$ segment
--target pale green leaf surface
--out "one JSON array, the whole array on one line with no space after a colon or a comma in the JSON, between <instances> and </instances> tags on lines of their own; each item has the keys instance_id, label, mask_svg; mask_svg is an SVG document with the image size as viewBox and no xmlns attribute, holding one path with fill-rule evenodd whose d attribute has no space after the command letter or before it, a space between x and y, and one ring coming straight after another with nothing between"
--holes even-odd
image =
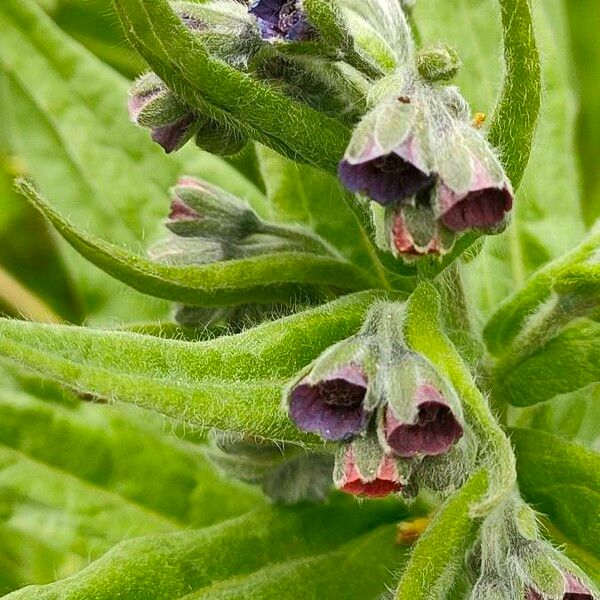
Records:
<instances>
[{"instance_id":1,"label":"pale green leaf surface","mask_svg":"<svg viewBox=\"0 0 600 600\"><path fill-rule=\"evenodd\" d=\"M517 456L520 488L525 497L532 505L551 519L552 527L548 533L558 532L557 541L565 544L573 559L593 578L600 582L600 521L597 516L600 503L600 454L567 441L549 433L526 429L512 429L511 436Z\"/></svg>"},{"instance_id":2,"label":"pale green leaf surface","mask_svg":"<svg viewBox=\"0 0 600 600\"><path fill-rule=\"evenodd\" d=\"M363 577L373 586L369 598L378 595L390 579L389 571L398 566L405 552L394 546L394 528L384 527L372 533L365 533L379 523L389 522L401 516L401 511L386 503L369 504L358 510L353 500L336 499L329 506L310 508L280 509L276 508L259 511L206 529L157 537L148 537L122 543L94 564L75 576L47 587L27 588L8 597L13 598L106 600L121 597L131 600L172 600L179 598L247 597L264 599L273 597L273 582L288 581L289 587L280 592L284 598L317 598L323 596L304 594L306 584L310 593L312 580L322 580L333 589L334 580L346 590L347 598L354 598L352 576ZM329 568L335 559L338 567L333 573ZM374 578L387 572L387 577L378 581Z\"/></svg>"},{"instance_id":3,"label":"pale green leaf surface","mask_svg":"<svg viewBox=\"0 0 600 600\"><path fill-rule=\"evenodd\" d=\"M527 406L550 400L556 396L572 392L600 382L600 324L583 319L566 328L535 351L519 360L517 364L510 357L497 363L493 370L493 389L496 396L516 406Z\"/></svg>"}]
</instances>

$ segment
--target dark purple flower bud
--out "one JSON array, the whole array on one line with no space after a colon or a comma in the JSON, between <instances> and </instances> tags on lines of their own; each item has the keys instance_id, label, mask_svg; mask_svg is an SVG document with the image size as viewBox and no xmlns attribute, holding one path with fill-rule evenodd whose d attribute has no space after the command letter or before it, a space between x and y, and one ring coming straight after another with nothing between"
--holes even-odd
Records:
<instances>
[{"instance_id":1,"label":"dark purple flower bud","mask_svg":"<svg viewBox=\"0 0 600 600\"><path fill-rule=\"evenodd\" d=\"M384 410L383 425L383 434L388 445L397 456L408 457L423 455L432 456L445 453L463 436L463 428L457 419L447 401L437 388L427 383L420 383L415 392L412 402L416 410L413 419L407 421L399 418L392 407L393 403L388 404Z\"/></svg>"},{"instance_id":2,"label":"dark purple flower bud","mask_svg":"<svg viewBox=\"0 0 600 600\"><path fill-rule=\"evenodd\" d=\"M151 134L153 141L159 144L164 149L167 154L174 152L184 146L193 136L197 129L196 117L192 112L181 119L169 124L153 128Z\"/></svg>"},{"instance_id":3,"label":"dark purple flower bud","mask_svg":"<svg viewBox=\"0 0 600 600\"><path fill-rule=\"evenodd\" d=\"M399 472L396 460L380 448L376 440L368 438L357 440L342 447L336 457L336 463L334 471L334 483L336 488L346 493L362 497L378 498L402 491L403 487L403 480Z\"/></svg>"},{"instance_id":4,"label":"dark purple flower bud","mask_svg":"<svg viewBox=\"0 0 600 600\"><path fill-rule=\"evenodd\" d=\"M512 210L513 200L512 189L500 164L492 149L477 129L468 123L459 122L451 134L444 139L444 146L438 161L439 184L433 203L435 213L449 230L459 232L474 229L492 232L500 231L505 227L508 213Z\"/></svg>"},{"instance_id":5,"label":"dark purple flower bud","mask_svg":"<svg viewBox=\"0 0 600 600\"><path fill-rule=\"evenodd\" d=\"M137 125L151 129L152 140L162 146L166 153L171 153L180 148L193 137L198 127L197 116L192 110L180 101L154 73L149 73L140 77L132 84L128 106L130 117Z\"/></svg>"},{"instance_id":6,"label":"dark purple flower bud","mask_svg":"<svg viewBox=\"0 0 600 600\"><path fill-rule=\"evenodd\" d=\"M269 41L279 40L298 41L314 39L315 33L302 9L300 0L251 0L249 10L256 18L262 38Z\"/></svg>"},{"instance_id":7,"label":"dark purple flower bud","mask_svg":"<svg viewBox=\"0 0 600 600\"><path fill-rule=\"evenodd\" d=\"M352 362L331 372L325 377L314 383L309 382L308 378L304 378L291 390L289 398L289 415L299 428L305 431L317 433L327 440L347 440L363 430L366 426L370 416L364 405L367 388L367 379L360 366Z\"/></svg>"},{"instance_id":8,"label":"dark purple flower bud","mask_svg":"<svg viewBox=\"0 0 600 600\"><path fill-rule=\"evenodd\" d=\"M505 225L506 215L511 211L513 203L513 196L508 182L494 182L484 166L480 163L474 168L473 178L467 192L457 193L445 184L441 183L438 192L438 203L441 219L445 226L452 231L459 232L471 229L498 230Z\"/></svg>"}]
</instances>

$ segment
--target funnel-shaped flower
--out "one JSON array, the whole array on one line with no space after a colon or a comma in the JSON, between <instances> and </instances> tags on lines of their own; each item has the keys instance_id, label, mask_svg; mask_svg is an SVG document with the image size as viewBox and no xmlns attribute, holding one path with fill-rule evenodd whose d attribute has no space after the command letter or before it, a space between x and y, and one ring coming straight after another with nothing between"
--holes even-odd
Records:
<instances>
[{"instance_id":1,"label":"funnel-shaped flower","mask_svg":"<svg viewBox=\"0 0 600 600\"><path fill-rule=\"evenodd\" d=\"M414 195L432 185L435 180L428 165L426 142L423 128L420 124L422 112L416 101L407 96L401 96L378 106L365 116L355 130L345 155L338 168L339 178L346 188L353 192L361 192L380 204L387 205Z\"/></svg>"},{"instance_id":2,"label":"funnel-shaped flower","mask_svg":"<svg viewBox=\"0 0 600 600\"><path fill-rule=\"evenodd\" d=\"M336 457L336 463L334 471L334 482L337 489L353 495L375 498L384 496L402 491L403 483L395 458L382 450L375 438L369 436L364 439L358 439L342 447Z\"/></svg>"},{"instance_id":3,"label":"funnel-shaped flower","mask_svg":"<svg viewBox=\"0 0 600 600\"><path fill-rule=\"evenodd\" d=\"M167 153L171 153L179 149L192 138L197 129L197 116L192 110L180 101L154 73L147 73L139 78L132 84L128 106L130 117L136 124L150 129L153 141L159 144Z\"/></svg>"},{"instance_id":4,"label":"funnel-shaped flower","mask_svg":"<svg viewBox=\"0 0 600 600\"><path fill-rule=\"evenodd\" d=\"M383 406L380 427L380 435L391 450L398 456L409 457L419 455L434 456L446 453L463 436L463 427L460 422L458 414L460 406L453 392L436 373L432 365L421 356L409 353L393 369L398 372L391 376L387 386L386 398L387 404Z\"/></svg>"},{"instance_id":5,"label":"funnel-shaped flower","mask_svg":"<svg viewBox=\"0 0 600 600\"><path fill-rule=\"evenodd\" d=\"M490 146L483 138L478 130L467 123L459 121L448 136L441 140L437 167L440 179L434 206L435 212L446 227L452 231L459 232L471 229L477 229L493 232L503 229L506 224L506 216L512 210L513 198L512 189L499 161Z\"/></svg>"},{"instance_id":6,"label":"funnel-shaped flower","mask_svg":"<svg viewBox=\"0 0 600 600\"><path fill-rule=\"evenodd\" d=\"M364 404L367 388L367 378L358 364L350 363L331 372L322 379L311 384L307 377L292 389L289 400L289 414L298 427L304 431L317 433L327 440L346 440L363 430L368 422L369 414L365 409Z\"/></svg>"},{"instance_id":7,"label":"funnel-shaped flower","mask_svg":"<svg viewBox=\"0 0 600 600\"><path fill-rule=\"evenodd\" d=\"M269 41L278 40L300 41L310 39L314 36L314 32L308 21L302 8L300 0L251 0L249 12L256 17L262 38Z\"/></svg>"},{"instance_id":8,"label":"funnel-shaped flower","mask_svg":"<svg viewBox=\"0 0 600 600\"><path fill-rule=\"evenodd\" d=\"M301 430L318 434L326 440L343 441L348 440L365 429L374 408L367 403L369 373L372 369L371 338L367 335L360 333L353 337L342 341L327 350L309 367L308 374L302 375L284 394L284 405L291 418Z\"/></svg>"}]
</instances>

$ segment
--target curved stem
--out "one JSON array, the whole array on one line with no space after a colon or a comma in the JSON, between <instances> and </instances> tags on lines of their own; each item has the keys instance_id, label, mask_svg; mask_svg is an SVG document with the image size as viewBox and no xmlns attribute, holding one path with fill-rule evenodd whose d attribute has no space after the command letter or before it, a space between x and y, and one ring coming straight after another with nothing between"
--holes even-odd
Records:
<instances>
[{"instance_id":1,"label":"curved stem","mask_svg":"<svg viewBox=\"0 0 600 600\"><path fill-rule=\"evenodd\" d=\"M529 159L535 127L539 115L541 99L541 73L539 57L533 25L531 8L529 0L499 0L501 12L504 50L505 78L501 95L494 111L488 135L488 139L499 152L508 176L516 190L519 186Z\"/></svg>"}]
</instances>

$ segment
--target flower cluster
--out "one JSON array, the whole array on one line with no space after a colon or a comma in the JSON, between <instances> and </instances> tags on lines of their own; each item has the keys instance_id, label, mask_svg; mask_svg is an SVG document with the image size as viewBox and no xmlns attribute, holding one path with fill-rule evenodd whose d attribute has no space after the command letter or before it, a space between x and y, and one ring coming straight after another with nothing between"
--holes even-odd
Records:
<instances>
[{"instance_id":1,"label":"flower cluster","mask_svg":"<svg viewBox=\"0 0 600 600\"><path fill-rule=\"evenodd\" d=\"M372 310L360 333L331 347L314 362L286 392L285 405L290 417L300 429L320 435L324 440L341 442L334 479L337 487L350 493L371 496L385 495L403 488L409 473L422 459L447 454L463 436L462 409L456 393L425 357L410 350L402 341L401 333L402 305L382 303ZM390 319L397 321L390 331Z\"/></svg>"},{"instance_id":2,"label":"flower cluster","mask_svg":"<svg viewBox=\"0 0 600 600\"><path fill-rule=\"evenodd\" d=\"M455 87L437 85L426 81L409 69L392 85L397 89L368 112L356 128L338 171L342 182L351 192L361 192L385 209L379 220L386 248L396 254L407 255L442 254L450 250L455 235L468 230L477 230L490 233L502 230L512 207L513 196L510 184L493 150L470 120L468 107Z\"/></svg>"},{"instance_id":3,"label":"flower cluster","mask_svg":"<svg viewBox=\"0 0 600 600\"><path fill-rule=\"evenodd\" d=\"M499 600L505 598L513 598L521 600L598 600L599 596L593 585L579 569L561 553L540 537L535 514L515 492L491 514L483 524L480 536L471 554L468 571L474 583L470 600Z\"/></svg>"}]
</instances>

